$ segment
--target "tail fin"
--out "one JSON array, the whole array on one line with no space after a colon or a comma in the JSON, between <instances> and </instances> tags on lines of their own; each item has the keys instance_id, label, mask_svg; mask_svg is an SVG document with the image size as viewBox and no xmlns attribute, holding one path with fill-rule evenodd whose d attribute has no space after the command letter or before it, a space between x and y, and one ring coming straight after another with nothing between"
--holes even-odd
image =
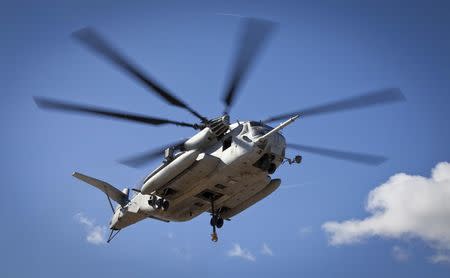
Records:
<instances>
[{"instance_id":1,"label":"tail fin","mask_svg":"<svg viewBox=\"0 0 450 278\"><path fill-rule=\"evenodd\" d=\"M115 201L122 206L124 206L129 202L128 198L128 194L127 194L123 192L106 182L87 176L77 172L74 172L72 175L76 178L89 184L97 188L102 191L111 199Z\"/></svg>"}]
</instances>

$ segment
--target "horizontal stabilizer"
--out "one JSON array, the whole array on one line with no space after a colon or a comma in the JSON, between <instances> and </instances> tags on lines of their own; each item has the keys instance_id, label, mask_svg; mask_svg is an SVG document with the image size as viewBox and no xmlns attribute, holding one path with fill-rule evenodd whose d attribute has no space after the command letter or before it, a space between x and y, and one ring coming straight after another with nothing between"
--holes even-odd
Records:
<instances>
[{"instance_id":1,"label":"horizontal stabilizer","mask_svg":"<svg viewBox=\"0 0 450 278\"><path fill-rule=\"evenodd\" d=\"M128 196L119 190L108 183L88 176L82 174L75 171L72 175L76 178L89 184L97 188L102 191L110 198L115 201L122 206L125 206L128 202Z\"/></svg>"}]
</instances>

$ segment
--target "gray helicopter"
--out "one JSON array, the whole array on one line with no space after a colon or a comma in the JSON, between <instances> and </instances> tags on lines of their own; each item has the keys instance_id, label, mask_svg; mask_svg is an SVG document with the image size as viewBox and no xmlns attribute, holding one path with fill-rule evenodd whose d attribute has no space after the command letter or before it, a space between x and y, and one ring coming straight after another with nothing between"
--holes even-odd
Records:
<instances>
[{"instance_id":1,"label":"gray helicopter","mask_svg":"<svg viewBox=\"0 0 450 278\"><path fill-rule=\"evenodd\" d=\"M169 104L186 110L201 121L197 123L191 123L147 116L61 101L40 97L33 98L40 108L112 118L151 125L174 125L192 128L199 131L189 139L180 141L122 160L123 164L134 167L141 167L158 158L163 159L162 164L144 178L137 188L120 190L104 181L76 172L73 176L103 191L108 198L113 214L110 224L109 242L124 228L148 218L164 221L188 221L206 212L211 214L212 240L218 241L216 229L224 226L224 220L228 220L255 204L275 191L281 185L281 180L271 177L281 164L299 164L302 160L302 156L298 155L292 158L286 157L286 148L372 165L377 165L385 161L385 157L381 156L287 143L280 131L299 117L305 117L401 101L405 99L400 90L396 88L385 89L301 110L274 116L264 120L230 122L229 111L233 104L237 93L257 54L277 25L262 19L243 18L241 35L228 82L223 97L225 109L222 115L213 119L209 119L203 116L151 78L126 58L92 28L85 28L73 34L76 39L117 66ZM283 121L274 128L269 123ZM115 208L111 200L118 204Z\"/></svg>"}]
</instances>

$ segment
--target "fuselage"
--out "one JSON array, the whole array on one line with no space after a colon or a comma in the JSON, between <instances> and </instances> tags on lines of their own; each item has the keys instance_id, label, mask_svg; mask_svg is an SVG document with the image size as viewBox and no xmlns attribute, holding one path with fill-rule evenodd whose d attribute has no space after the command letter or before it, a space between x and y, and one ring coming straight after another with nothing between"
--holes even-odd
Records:
<instances>
[{"instance_id":1,"label":"fuselage","mask_svg":"<svg viewBox=\"0 0 450 278\"><path fill-rule=\"evenodd\" d=\"M228 132L218 139L211 135L209 128L204 129L185 142L185 150L176 154L147 176L140 185L140 191L133 196L127 206L117 209L111 222L111 228L120 229L146 218L153 218L165 221L187 221L211 209L210 202L212 197L225 219L234 216L273 192L280 184L280 180L272 180L270 176L284 160L286 146L285 139L281 133L275 132L263 141L257 141L274 128L259 122L248 121L232 123ZM170 208L165 211L156 209L149 203L154 196L170 200Z\"/></svg>"}]
</instances>

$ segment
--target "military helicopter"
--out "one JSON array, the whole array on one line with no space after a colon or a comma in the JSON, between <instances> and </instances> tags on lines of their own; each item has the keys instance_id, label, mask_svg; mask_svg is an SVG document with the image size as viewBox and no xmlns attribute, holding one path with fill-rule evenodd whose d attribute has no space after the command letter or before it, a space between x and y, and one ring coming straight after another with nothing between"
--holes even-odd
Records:
<instances>
[{"instance_id":1,"label":"military helicopter","mask_svg":"<svg viewBox=\"0 0 450 278\"><path fill-rule=\"evenodd\" d=\"M192 128L199 131L187 140L182 140L121 160L123 164L134 167L144 166L154 159L163 158L162 164L146 176L132 192L127 188L120 190L108 183L77 172L72 173L74 177L97 188L105 193L113 213L109 226L110 230L108 243L124 228L148 218L164 221L188 221L206 212L211 214L212 240L218 241L216 229L224 226L224 220L229 220L275 191L281 185L281 180L270 176L283 164L299 164L303 157L299 155L289 159L285 152L286 148L372 165L377 165L385 161L385 157L381 156L287 143L280 131L299 117L305 117L401 101L405 99L400 90L396 88L385 89L301 110L274 116L264 120L230 122L229 112L235 100L240 87L261 48L276 28L276 24L262 19L243 18L240 39L231 69L228 82L222 98L225 108L221 116L211 119L206 118L141 70L115 48L94 29L86 28L73 33L74 37L87 47L105 58L135 79L157 96L169 104L186 110L200 121L196 123L191 123L148 116L62 101L41 97L33 98L40 108L112 118L156 126L163 125L173 125ZM274 127L267 124L278 121L285 121ZM115 208L111 200L118 204Z\"/></svg>"}]
</instances>

